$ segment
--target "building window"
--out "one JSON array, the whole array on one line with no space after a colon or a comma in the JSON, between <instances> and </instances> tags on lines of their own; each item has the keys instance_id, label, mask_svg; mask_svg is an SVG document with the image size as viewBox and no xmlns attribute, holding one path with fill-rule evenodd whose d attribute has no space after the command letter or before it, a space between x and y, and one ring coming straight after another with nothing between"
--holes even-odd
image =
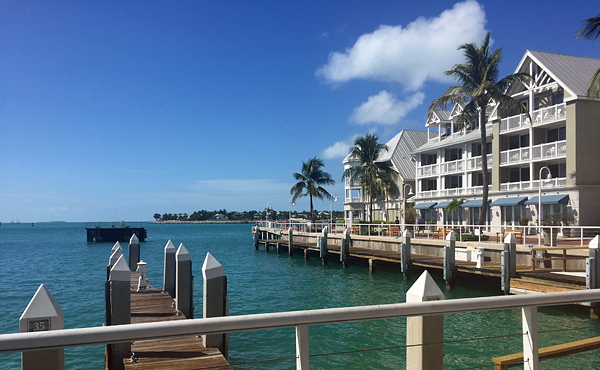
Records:
<instances>
[{"instance_id":1,"label":"building window","mask_svg":"<svg viewBox=\"0 0 600 370\"><path fill-rule=\"evenodd\" d=\"M462 158L462 148L455 148L453 149L446 149L445 152L445 160L446 162L450 161L454 161Z\"/></svg>"},{"instance_id":2,"label":"building window","mask_svg":"<svg viewBox=\"0 0 600 370\"><path fill-rule=\"evenodd\" d=\"M435 154L422 154L421 157L421 165L424 166L433 164L437 163L437 155Z\"/></svg>"},{"instance_id":3,"label":"building window","mask_svg":"<svg viewBox=\"0 0 600 370\"><path fill-rule=\"evenodd\" d=\"M557 128L547 130L547 143L566 140L566 128L565 126Z\"/></svg>"},{"instance_id":4,"label":"building window","mask_svg":"<svg viewBox=\"0 0 600 370\"><path fill-rule=\"evenodd\" d=\"M472 186L483 186L483 175L481 172L477 172L472 174ZM488 177L489 185L493 184L492 183L492 177L491 172L488 172Z\"/></svg>"},{"instance_id":5,"label":"building window","mask_svg":"<svg viewBox=\"0 0 600 370\"><path fill-rule=\"evenodd\" d=\"M553 178L565 178L567 177L566 170L566 162L562 162L560 163L547 165L547 166L550 170L551 174Z\"/></svg>"},{"instance_id":6,"label":"building window","mask_svg":"<svg viewBox=\"0 0 600 370\"><path fill-rule=\"evenodd\" d=\"M518 135L509 137L509 149L516 149L529 146L529 134L524 134L526 135Z\"/></svg>"},{"instance_id":7,"label":"building window","mask_svg":"<svg viewBox=\"0 0 600 370\"><path fill-rule=\"evenodd\" d=\"M462 176L448 176L450 177L446 177L446 189L453 188L462 188Z\"/></svg>"},{"instance_id":8,"label":"building window","mask_svg":"<svg viewBox=\"0 0 600 370\"><path fill-rule=\"evenodd\" d=\"M426 191L437 190L437 181L434 179L429 179L427 180L421 180L422 191Z\"/></svg>"},{"instance_id":9,"label":"building window","mask_svg":"<svg viewBox=\"0 0 600 370\"><path fill-rule=\"evenodd\" d=\"M423 209L425 210L421 210L421 215L424 219L426 223L433 223L437 222L437 219L436 214L437 214L436 210L432 209Z\"/></svg>"},{"instance_id":10,"label":"building window","mask_svg":"<svg viewBox=\"0 0 600 370\"><path fill-rule=\"evenodd\" d=\"M563 91L562 89L552 93L552 105L555 105L563 103L564 99L564 89Z\"/></svg>"},{"instance_id":11,"label":"building window","mask_svg":"<svg viewBox=\"0 0 600 370\"><path fill-rule=\"evenodd\" d=\"M502 224L507 225L518 225L519 218L524 214L524 209L522 205L518 205L514 206L501 206L501 220Z\"/></svg>"},{"instance_id":12,"label":"building window","mask_svg":"<svg viewBox=\"0 0 600 370\"><path fill-rule=\"evenodd\" d=\"M472 143L472 152L471 156L474 157L481 156L482 154L482 148L481 144ZM487 144L487 154L491 154L492 152L492 143L490 142L488 143Z\"/></svg>"}]
</instances>

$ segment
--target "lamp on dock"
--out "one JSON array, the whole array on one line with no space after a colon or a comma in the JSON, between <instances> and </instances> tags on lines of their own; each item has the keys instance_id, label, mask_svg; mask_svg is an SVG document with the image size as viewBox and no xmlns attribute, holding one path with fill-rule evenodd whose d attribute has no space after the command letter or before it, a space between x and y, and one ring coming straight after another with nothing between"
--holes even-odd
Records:
<instances>
[{"instance_id":1,"label":"lamp on dock","mask_svg":"<svg viewBox=\"0 0 600 370\"><path fill-rule=\"evenodd\" d=\"M332 208L332 204L333 202L337 202L338 200L337 194L333 193L332 195L331 193L330 206L330 219L333 229L333 219Z\"/></svg>"},{"instance_id":2,"label":"lamp on dock","mask_svg":"<svg viewBox=\"0 0 600 370\"><path fill-rule=\"evenodd\" d=\"M543 186L542 173L545 168L548 172L547 179L550 180L552 179L551 171L550 170L547 166L544 166L540 168L539 175L539 184L538 188L539 192L538 199L538 226L541 226L542 216L542 188ZM538 231L538 245L541 245L541 231L542 233L541 227Z\"/></svg>"},{"instance_id":3,"label":"lamp on dock","mask_svg":"<svg viewBox=\"0 0 600 370\"><path fill-rule=\"evenodd\" d=\"M290 227L292 222L291 215L291 208L292 204L294 206L296 205L294 201L293 202L293 198L290 198L289 203L289 219Z\"/></svg>"},{"instance_id":4,"label":"lamp on dock","mask_svg":"<svg viewBox=\"0 0 600 370\"><path fill-rule=\"evenodd\" d=\"M403 226L405 224L406 200L406 195L407 197L406 190L407 185L409 188L408 196L413 196L414 194L412 188L412 187L410 184L406 183L403 187L403 205L402 222Z\"/></svg>"}]
</instances>

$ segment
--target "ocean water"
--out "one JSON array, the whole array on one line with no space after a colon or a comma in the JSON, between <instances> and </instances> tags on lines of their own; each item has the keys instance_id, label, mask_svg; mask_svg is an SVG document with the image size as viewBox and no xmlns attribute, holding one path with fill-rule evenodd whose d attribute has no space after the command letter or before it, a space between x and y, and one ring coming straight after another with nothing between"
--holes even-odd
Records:
<instances>
[{"instance_id":1,"label":"ocean water","mask_svg":"<svg viewBox=\"0 0 600 370\"><path fill-rule=\"evenodd\" d=\"M354 263L346 270L333 261L323 267L317 257L304 262L303 257L255 250L252 245L251 225L156 225L145 223L149 239L141 244L141 258L148 263L148 277L155 287L162 285L163 248L170 238L176 247L182 242L191 254L195 279L195 317L202 316L201 266L208 251L223 265L227 277L231 315L405 302L405 293L414 281L404 281L397 266L379 266L376 274L370 275L366 266ZM1 224L0 229L0 334L18 332L18 319L41 283L45 284L65 312L65 328L101 326L104 320L104 291L105 269L113 243L86 243L85 223L36 223L33 227L29 224ZM406 319L395 319L315 326L309 328L311 369L405 369L405 349L399 348L405 344ZM491 358L522 351L520 310L497 311L450 315L445 316L445 369L461 369L477 367L492 368ZM230 363L237 369L288 369L296 367L294 360L263 362L295 356L294 328L230 334ZM590 319L588 310L580 306L539 308L540 347L558 344L600 335L600 321ZM433 275L447 299L499 295L499 287L474 277L459 279L455 291L446 291L440 275ZM65 349L66 369L104 369L104 346ZM541 362L541 369L600 369L600 349L566 358ZM0 369L20 369L20 354L0 354Z\"/></svg>"}]
</instances>

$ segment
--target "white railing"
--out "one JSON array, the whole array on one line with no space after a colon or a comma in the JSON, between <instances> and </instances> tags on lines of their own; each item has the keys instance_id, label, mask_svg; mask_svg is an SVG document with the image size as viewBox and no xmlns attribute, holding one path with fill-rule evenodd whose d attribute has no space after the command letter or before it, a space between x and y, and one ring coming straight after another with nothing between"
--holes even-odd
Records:
<instances>
[{"instance_id":1,"label":"white railing","mask_svg":"<svg viewBox=\"0 0 600 370\"><path fill-rule=\"evenodd\" d=\"M431 165L419 166L417 168L417 173L418 177L426 177L438 175L438 164L429 164Z\"/></svg>"},{"instance_id":2,"label":"white railing","mask_svg":"<svg viewBox=\"0 0 600 370\"><path fill-rule=\"evenodd\" d=\"M459 159L457 160L445 162L440 164L440 174L446 174L459 172L464 171L465 167L465 160L463 159Z\"/></svg>"},{"instance_id":3,"label":"white railing","mask_svg":"<svg viewBox=\"0 0 600 370\"><path fill-rule=\"evenodd\" d=\"M531 356L537 357L537 324L531 323L526 313L536 312L538 306L547 306L600 301L600 289L590 289L555 293L471 298L351 307L221 317L109 326L11 334L0 335L0 353L55 349L95 345L103 345L119 342L194 335L209 335L247 331L253 331L295 327L296 339L296 369L309 369L309 326L344 323L349 322L450 314L519 308L523 310L523 323L524 327L523 342L526 357Z\"/></svg>"},{"instance_id":4,"label":"white railing","mask_svg":"<svg viewBox=\"0 0 600 370\"><path fill-rule=\"evenodd\" d=\"M515 164L526 162L530 161L530 148L528 147L519 148L500 152L500 165Z\"/></svg>"},{"instance_id":5,"label":"white railing","mask_svg":"<svg viewBox=\"0 0 600 370\"><path fill-rule=\"evenodd\" d=\"M530 121L527 114L519 114L521 115L512 116L501 120L500 125L500 133L502 133L517 130L524 128L529 127Z\"/></svg>"},{"instance_id":6,"label":"white railing","mask_svg":"<svg viewBox=\"0 0 600 370\"><path fill-rule=\"evenodd\" d=\"M566 140L561 140L563 141L559 141L548 143L540 144L532 147L532 156L533 160L542 160L566 156Z\"/></svg>"},{"instance_id":7,"label":"white railing","mask_svg":"<svg viewBox=\"0 0 600 370\"><path fill-rule=\"evenodd\" d=\"M345 202L362 202L362 198L360 197L352 197L348 198L345 198Z\"/></svg>"},{"instance_id":8,"label":"white railing","mask_svg":"<svg viewBox=\"0 0 600 370\"><path fill-rule=\"evenodd\" d=\"M481 170L482 166L482 156L478 156L478 157L467 158L466 161L466 169L469 170ZM492 164L492 158L491 154L488 154L487 159L488 164L488 168L491 168Z\"/></svg>"},{"instance_id":9,"label":"white railing","mask_svg":"<svg viewBox=\"0 0 600 370\"><path fill-rule=\"evenodd\" d=\"M501 183L500 190L503 191L515 191L522 190L539 189L539 180L532 180L534 181L511 182ZM553 178L548 180L544 179L543 182L543 189L550 189L555 188L566 187L567 183L567 178Z\"/></svg>"},{"instance_id":10,"label":"white railing","mask_svg":"<svg viewBox=\"0 0 600 370\"><path fill-rule=\"evenodd\" d=\"M536 126L557 121L566 119L566 103L562 103L556 105L536 110L530 113L533 121L533 126ZM501 120L500 125L500 133L504 133L518 130L529 127L531 123L528 118L527 114L519 114L519 115L507 117Z\"/></svg>"}]
</instances>

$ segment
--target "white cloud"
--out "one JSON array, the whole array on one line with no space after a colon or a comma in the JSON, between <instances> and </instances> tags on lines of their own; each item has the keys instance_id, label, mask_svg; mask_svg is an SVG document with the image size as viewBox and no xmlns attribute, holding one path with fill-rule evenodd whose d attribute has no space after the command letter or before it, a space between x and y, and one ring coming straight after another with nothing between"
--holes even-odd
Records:
<instances>
[{"instance_id":1,"label":"white cloud","mask_svg":"<svg viewBox=\"0 0 600 370\"><path fill-rule=\"evenodd\" d=\"M342 158L346 156L349 152L352 145L350 142L342 141L338 141L324 150L321 155L325 159L329 159Z\"/></svg>"},{"instance_id":2,"label":"white cloud","mask_svg":"<svg viewBox=\"0 0 600 370\"><path fill-rule=\"evenodd\" d=\"M400 119L407 115L409 111L422 104L426 94L418 91L403 101L397 100L395 96L387 91L383 90L379 94L371 96L360 106L355 108L350 120L359 124L367 124L374 123L387 125L391 125L400 121Z\"/></svg>"},{"instance_id":3,"label":"white cloud","mask_svg":"<svg viewBox=\"0 0 600 370\"><path fill-rule=\"evenodd\" d=\"M410 23L404 28L400 25L396 26L382 25L374 32L361 35L354 45L343 52L330 52L328 63L317 70L316 74L331 83L340 83L355 79L368 79L399 82L410 90L417 90L428 80L448 82L444 72L463 59L462 52L456 49L459 45L470 42L480 42L486 34L485 26L486 20L482 6L475 1L469 0L455 4L451 9L443 11L438 17L428 19L421 17Z\"/></svg>"}]
</instances>

